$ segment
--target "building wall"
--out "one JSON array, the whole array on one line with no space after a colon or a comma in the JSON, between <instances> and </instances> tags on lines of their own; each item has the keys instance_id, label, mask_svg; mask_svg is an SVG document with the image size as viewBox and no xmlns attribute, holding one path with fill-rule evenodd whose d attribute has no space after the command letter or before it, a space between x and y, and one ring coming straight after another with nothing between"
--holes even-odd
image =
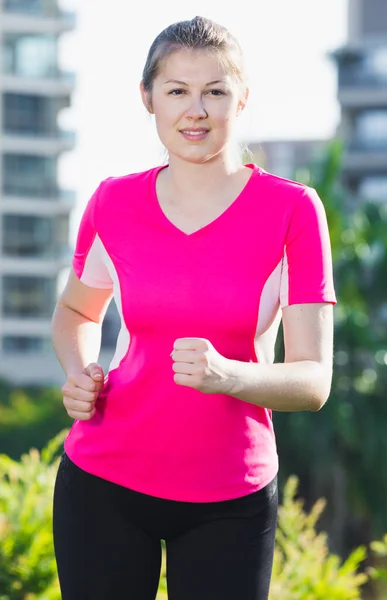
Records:
<instances>
[{"instance_id":1,"label":"building wall","mask_svg":"<svg viewBox=\"0 0 387 600\"><path fill-rule=\"evenodd\" d=\"M361 2L360 25L360 32L359 32L361 39L366 39L378 37L385 37L387 28L387 4L386 0L364 0Z\"/></svg>"},{"instance_id":2,"label":"building wall","mask_svg":"<svg viewBox=\"0 0 387 600\"><path fill-rule=\"evenodd\" d=\"M75 79L60 72L58 65L57 43L61 34L74 28L75 15L59 11L56 0L0 0L0 249L0 376L16 383L60 383L63 378L51 345L51 318L57 295L57 280L61 271L68 267L70 258L68 223L75 199L74 192L59 189L57 178L57 164L61 154L74 148L75 136L74 132L61 132L56 120L60 111L70 105Z\"/></svg>"},{"instance_id":3,"label":"building wall","mask_svg":"<svg viewBox=\"0 0 387 600\"><path fill-rule=\"evenodd\" d=\"M387 2L383 0L348 0L349 37L348 44L335 53L338 67L338 97L341 107L341 121L338 133L345 141L345 148L343 180L355 201L369 200L383 203L387 202Z\"/></svg>"}]
</instances>

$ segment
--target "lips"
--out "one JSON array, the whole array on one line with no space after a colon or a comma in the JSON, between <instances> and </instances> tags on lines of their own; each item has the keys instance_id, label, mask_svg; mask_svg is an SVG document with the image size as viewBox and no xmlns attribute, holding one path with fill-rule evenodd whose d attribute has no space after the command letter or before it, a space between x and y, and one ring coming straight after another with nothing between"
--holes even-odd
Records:
<instances>
[{"instance_id":1,"label":"lips","mask_svg":"<svg viewBox=\"0 0 387 600\"><path fill-rule=\"evenodd\" d=\"M202 141L206 139L209 132L209 130L208 129L200 128L202 129L195 128L197 129L191 128L193 129L186 129L180 130L181 135L185 138L184 139L190 142L198 142Z\"/></svg>"},{"instance_id":2,"label":"lips","mask_svg":"<svg viewBox=\"0 0 387 600\"><path fill-rule=\"evenodd\" d=\"M180 130L180 132L185 134L188 135L202 135L208 133L209 130L205 129L182 129L184 130Z\"/></svg>"}]
</instances>

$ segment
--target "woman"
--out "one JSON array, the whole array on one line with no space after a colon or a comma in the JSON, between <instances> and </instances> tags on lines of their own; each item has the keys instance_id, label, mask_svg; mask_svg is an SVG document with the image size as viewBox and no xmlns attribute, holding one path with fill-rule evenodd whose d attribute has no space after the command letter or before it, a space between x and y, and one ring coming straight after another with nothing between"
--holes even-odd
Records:
<instances>
[{"instance_id":1,"label":"woman","mask_svg":"<svg viewBox=\"0 0 387 600\"><path fill-rule=\"evenodd\" d=\"M323 206L314 189L270 174L254 164L236 165L231 156L231 138L235 121L246 105L248 94L240 46L225 28L198 16L192 20L171 25L158 36L150 48L141 83L141 96L148 111L154 115L159 136L169 153L168 165L143 172L104 180L90 199L81 221L71 275L56 308L53 323L53 343L67 379L63 389L65 408L74 422L67 439L55 486L54 507L54 541L63 600L155 599L160 575L162 539L166 544L169 600L263 600L268 598L277 514L277 456L271 411L319 410L329 396L332 368L332 306L335 302L329 238ZM98 362L102 319L113 294L123 321L116 352L106 378ZM273 364L275 335L282 315L286 353L284 364Z\"/></svg>"}]
</instances>

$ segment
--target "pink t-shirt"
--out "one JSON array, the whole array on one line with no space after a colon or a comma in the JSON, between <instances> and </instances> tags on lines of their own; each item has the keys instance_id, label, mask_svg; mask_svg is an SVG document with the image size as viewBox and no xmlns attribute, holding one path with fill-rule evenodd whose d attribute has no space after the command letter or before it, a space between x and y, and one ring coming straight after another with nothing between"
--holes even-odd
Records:
<instances>
[{"instance_id":1,"label":"pink t-shirt","mask_svg":"<svg viewBox=\"0 0 387 600\"><path fill-rule=\"evenodd\" d=\"M268 173L251 163L252 175L240 195L218 218L192 234L185 234L167 219L156 199L156 177L162 166L144 172L105 179L90 199L81 221L73 263L74 270L81 281L90 287L112 289L122 322L115 353L92 420L74 422L65 442L65 451L79 467L95 475L143 493L167 499L196 502L220 501L244 496L264 487L277 473L278 461L271 411L227 395L205 393L175 384L170 354L176 338L191 337L207 338L226 358L248 362L273 363L274 346L283 307L296 303L336 302L333 284L330 243L324 208L315 190L298 183Z\"/></svg>"}]
</instances>

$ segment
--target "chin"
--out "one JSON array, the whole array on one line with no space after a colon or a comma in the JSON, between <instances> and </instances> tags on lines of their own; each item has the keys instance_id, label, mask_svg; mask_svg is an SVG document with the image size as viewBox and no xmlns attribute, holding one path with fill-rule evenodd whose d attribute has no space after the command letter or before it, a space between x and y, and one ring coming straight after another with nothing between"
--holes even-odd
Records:
<instances>
[{"instance_id":1,"label":"chin","mask_svg":"<svg viewBox=\"0 0 387 600\"><path fill-rule=\"evenodd\" d=\"M203 164L211 161L219 157L220 152L221 154L222 148L217 151L211 151L191 152L193 153L187 152L170 152L170 154L175 156L184 161L193 164Z\"/></svg>"}]
</instances>

